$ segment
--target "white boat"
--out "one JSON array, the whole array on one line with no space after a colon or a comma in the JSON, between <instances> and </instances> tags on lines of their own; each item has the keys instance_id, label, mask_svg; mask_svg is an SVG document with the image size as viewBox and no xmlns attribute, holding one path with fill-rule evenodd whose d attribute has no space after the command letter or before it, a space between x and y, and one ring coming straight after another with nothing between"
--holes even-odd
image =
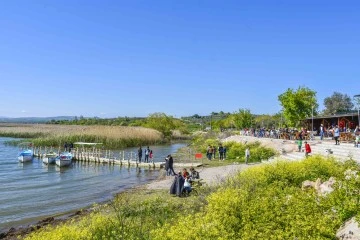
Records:
<instances>
[{"instance_id":1,"label":"white boat","mask_svg":"<svg viewBox=\"0 0 360 240\"><path fill-rule=\"evenodd\" d=\"M43 163L47 164L51 164L55 163L56 159L59 155L58 154L54 152L49 152L51 153L46 153L43 157Z\"/></svg>"},{"instance_id":2,"label":"white boat","mask_svg":"<svg viewBox=\"0 0 360 240\"><path fill-rule=\"evenodd\" d=\"M33 157L33 151L31 149L28 149L21 151L18 156L18 160L21 162L23 162L32 161Z\"/></svg>"},{"instance_id":3,"label":"white boat","mask_svg":"<svg viewBox=\"0 0 360 240\"><path fill-rule=\"evenodd\" d=\"M73 156L71 153L67 152L65 152L61 153L58 157L56 157L55 163L56 161L56 165L60 167L69 166L71 165Z\"/></svg>"}]
</instances>

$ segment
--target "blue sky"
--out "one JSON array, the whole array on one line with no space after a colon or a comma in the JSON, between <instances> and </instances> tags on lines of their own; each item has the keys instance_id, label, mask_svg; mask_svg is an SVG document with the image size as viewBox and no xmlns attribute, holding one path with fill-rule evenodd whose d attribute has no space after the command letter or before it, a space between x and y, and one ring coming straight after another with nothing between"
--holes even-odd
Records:
<instances>
[{"instance_id":1,"label":"blue sky","mask_svg":"<svg viewBox=\"0 0 360 240\"><path fill-rule=\"evenodd\" d=\"M360 1L220 1L118 1L65 0L50 1L6 0L0 2L0 110L0 116L16 117L35 116L58 116L62 115L98 117L143 116L156 112L161 112L178 117L196 114L205 115L217 111L233 112L245 107L257 114L277 113L281 107L276 97L289 88L308 87L316 91L321 111L324 98L330 96L336 91L352 96L360 93Z\"/></svg>"}]
</instances>

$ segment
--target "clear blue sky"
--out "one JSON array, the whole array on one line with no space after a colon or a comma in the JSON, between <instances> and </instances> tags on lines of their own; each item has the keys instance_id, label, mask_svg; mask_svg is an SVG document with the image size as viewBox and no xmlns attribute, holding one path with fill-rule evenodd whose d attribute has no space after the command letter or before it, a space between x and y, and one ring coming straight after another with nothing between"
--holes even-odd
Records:
<instances>
[{"instance_id":1,"label":"clear blue sky","mask_svg":"<svg viewBox=\"0 0 360 240\"><path fill-rule=\"evenodd\" d=\"M161 112L178 117L196 114L205 115L218 111L233 112L245 107L257 114L276 113L281 109L276 96L291 88L306 86L316 91L321 111L324 99L336 91L352 96L360 93L360 1L354 1L209 1L184 0L180 1L123 1L59 0L51 1L5 0L0 2L0 116L16 117L33 116L57 116L61 115L98 117L135 116L146 116L151 113Z\"/></svg>"}]
</instances>

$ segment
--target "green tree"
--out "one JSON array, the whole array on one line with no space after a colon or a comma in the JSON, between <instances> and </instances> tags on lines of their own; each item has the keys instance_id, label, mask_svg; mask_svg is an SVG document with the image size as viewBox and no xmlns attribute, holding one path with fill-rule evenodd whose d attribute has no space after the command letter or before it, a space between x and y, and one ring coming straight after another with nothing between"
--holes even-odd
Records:
<instances>
[{"instance_id":1,"label":"green tree","mask_svg":"<svg viewBox=\"0 0 360 240\"><path fill-rule=\"evenodd\" d=\"M256 124L257 127L265 127L267 128L278 127L278 118L273 115L258 115L260 116L256 116L254 120Z\"/></svg>"},{"instance_id":2,"label":"green tree","mask_svg":"<svg viewBox=\"0 0 360 240\"><path fill-rule=\"evenodd\" d=\"M254 122L254 118L249 109L239 109L239 111L231 115L231 117L233 121L233 123L236 127L238 129L248 128L251 127Z\"/></svg>"},{"instance_id":3,"label":"green tree","mask_svg":"<svg viewBox=\"0 0 360 240\"><path fill-rule=\"evenodd\" d=\"M351 110L354 106L354 105L351 100L350 96L349 96L346 94L342 94L338 92L334 92L331 96L324 99L324 107L325 105L324 115L333 115L342 112L347 112Z\"/></svg>"},{"instance_id":4,"label":"green tree","mask_svg":"<svg viewBox=\"0 0 360 240\"><path fill-rule=\"evenodd\" d=\"M287 124L291 126L295 126L295 127L299 125L300 121L308 117L312 116L312 111L316 116L317 112L318 105L316 97L316 92L306 87L300 87L296 90L288 88L287 91L278 96L278 99L283 109L283 113Z\"/></svg>"},{"instance_id":5,"label":"green tree","mask_svg":"<svg viewBox=\"0 0 360 240\"><path fill-rule=\"evenodd\" d=\"M172 129L173 131L176 127L173 117L169 116L168 116L164 113L153 113L148 116L145 126L155 129L161 132L166 138L170 138L172 134Z\"/></svg>"}]
</instances>

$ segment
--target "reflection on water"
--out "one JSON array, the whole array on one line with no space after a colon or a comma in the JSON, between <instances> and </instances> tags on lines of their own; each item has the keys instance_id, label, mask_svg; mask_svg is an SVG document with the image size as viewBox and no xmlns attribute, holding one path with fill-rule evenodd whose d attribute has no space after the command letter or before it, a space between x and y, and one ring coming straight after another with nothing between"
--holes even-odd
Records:
<instances>
[{"instance_id":1,"label":"reflection on water","mask_svg":"<svg viewBox=\"0 0 360 240\"><path fill-rule=\"evenodd\" d=\"M35 158L31 162L20 163L17 159L18 150L16 147L6 146L2 143L9 138L0 138L0 231L15 225L26 223L41 218L63 212L72 211L92 205L94 203L104 201L110 199L116 193L130 187L150 181L158 176L158 171L156 170L145 168L144 169L103 163L75 162L70 166L62 169L54 164L47 165L43 163L41 159ZM184 144L175 144L173 145L152 147L159 160L162 160L164 156L175 151Z\"/></svg>"}]
</instances>

